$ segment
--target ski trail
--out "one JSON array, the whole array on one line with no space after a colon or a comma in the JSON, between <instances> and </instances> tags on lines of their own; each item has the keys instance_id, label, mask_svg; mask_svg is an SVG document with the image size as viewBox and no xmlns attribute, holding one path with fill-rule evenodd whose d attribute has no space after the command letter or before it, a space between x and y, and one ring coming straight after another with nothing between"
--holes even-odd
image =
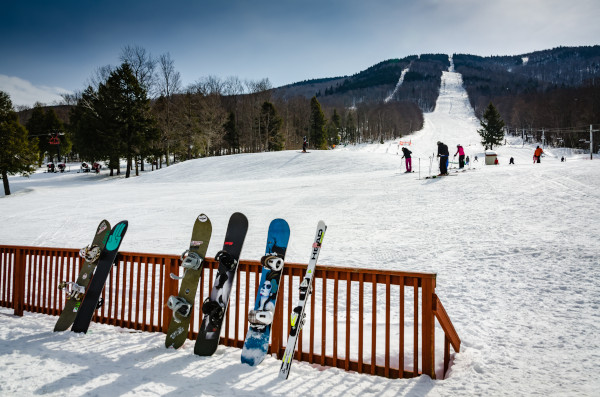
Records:
<instances>
[{"instance_id":1,"label":"ski trail","mask_svg":"<svg viewBox=\"0 0 600 397\"><path fill-rule=\"evenodd\" d=\"M407 73L410 67L410 63L409 66L404 69L401 73L401 75L393 91L389 96L384 99L384 103L388 103L393 97L397 92L401 86L403 82L405 74Z\"/></svg>"}]
</instances>

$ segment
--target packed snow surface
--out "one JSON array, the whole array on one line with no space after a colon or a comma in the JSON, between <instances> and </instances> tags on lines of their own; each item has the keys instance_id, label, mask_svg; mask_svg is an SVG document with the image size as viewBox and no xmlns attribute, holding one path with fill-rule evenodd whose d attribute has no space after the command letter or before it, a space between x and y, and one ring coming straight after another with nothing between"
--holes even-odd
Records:
<instances>
[{"instance_id":1,"label":"packed snow surface","mask_svg":"<svg viewBox=\"0 0 600 397\"><path fill-rule=\"evenodd\" d=\"M600 385L600 213L600 161L563 149L548 148L540 164L531 163L534 146L508 136L506 144L495 149L501 164L486 166L477 131L479 126L457 73L445 71L435 112L425 115L425 127L420 131L391 142L342 147L331 151L261 153L196 159L129 179L73 172L62 174L37 173L29 178L10 177L13 195L0 198L0 244L81 248L88 243L100 219L129 220L129 229L121 247L123 251L179 254L186 245L194 218L202 212L210 216L214 229L207 255L214 256L222 244L228 217L235 211L244 212L251 224L241 258L258 260L263 254L268 223L276 217L286 218L292 230L287 256L288 261L307 263L317 221L323 218L328 227L319 261L322 265L437 272L437 291L462 341L461 352L455 355L446 380L421 378L392 380L295 362L288 381L277 380L280 362L271 356L255 369L240 363L241 350L220 346L214 357L195 357L191 341L177 351L164 349L164 334L139 332L93 323L87 335L51 332L57 317L27 313L20 319L7 309L0 309L0 394L5 395L257 395L419 395L438 396L597 395ZM423 179L436 171L437 140L447 143L453 155L457 144L462 144L473 162L469 170L441 178ZM413 152L413 173L406 175L399 144L407 145ZM512 156L516 165L507 165Z\"/></svg>"}]
</instances>

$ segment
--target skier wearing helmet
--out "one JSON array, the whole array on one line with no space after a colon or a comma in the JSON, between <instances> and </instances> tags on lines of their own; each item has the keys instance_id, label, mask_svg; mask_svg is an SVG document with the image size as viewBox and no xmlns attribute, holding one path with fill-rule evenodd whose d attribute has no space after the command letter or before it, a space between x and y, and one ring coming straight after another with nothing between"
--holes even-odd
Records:
<instances>
[{"instance_id":1,"label":"skier wearing helmet","mask_svg":"<svg viewBox=\"0 0 600 397\"><path fill-rule=\"evenodd\" d=\"M457 151L454 155L455 158L458 153L459 157L459 169L460 169L464 168L465 162L464 163L465 158L465 154L464 149L459 143L457 146Z\"/></svg>"}]
</instances>

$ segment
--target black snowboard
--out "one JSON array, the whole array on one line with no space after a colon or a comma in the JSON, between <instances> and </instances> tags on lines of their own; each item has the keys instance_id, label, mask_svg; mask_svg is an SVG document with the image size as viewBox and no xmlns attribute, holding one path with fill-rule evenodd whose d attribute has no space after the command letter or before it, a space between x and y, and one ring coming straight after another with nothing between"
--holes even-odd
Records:
<instances>
[{"instance_id":1,"label":"black snowboard","mask_svg":"<svg viewBox=\"0 0 600 397\"><path fill-rule=\"evenodd\" d=\"M202 307L202 311L204 316L195 345L194 353L201 356L210 356L215 352L218 346L221 330L227 310L231 290L237 269L237 267L242 248L248 228L248 221L244 214L237 212L230 217L223 248L215 257L219 262L219 269L209 298L206 299Z\"/></svg>"},{"instance_id":2,"label":"black snowboard","mask_svg":"<svg viewBox=\"0 0 600 397\"><path fill-rule=\"evenodd\" d=\"M119 247L126 232L128 225L128 221L121 221L113 227L109 235L105 246L100 255L93 278L90 283L84 299L79 309L71 330L80 333L86 333L88 329L94 313L97 308L100 297L105 284L118 252Z\"/></svg>"}]
</instances>

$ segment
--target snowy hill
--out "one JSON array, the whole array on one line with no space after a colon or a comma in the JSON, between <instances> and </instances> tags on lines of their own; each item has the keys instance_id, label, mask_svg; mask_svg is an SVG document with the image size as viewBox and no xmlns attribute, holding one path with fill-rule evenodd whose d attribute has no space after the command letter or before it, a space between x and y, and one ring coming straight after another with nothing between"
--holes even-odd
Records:
<instances>
[{"instance_id":1,"label":"snowy hill","mask_svg":"<svg viewBox=\"0 0 600 397\"><path fill-rule=\"evenodd\" d=\"M306 263L316 223L321 218L329 225L319 262L327 265L437 272L437 290L463 343L446 380L417 379L391 380L297 363L286 383L276 379L280 362L270 357L256 369L240 364L240 349L220 347L213 358L194 357L191 342L178 351L164 350L164 335L141 333L92 323L90 334L52 333L55 317L26 313L24 318L14 318L9 310L0 308L0 395L99 395L179 395L184 392L199 395L440 395L595 395L600 386L596 373L600 370L600 262L600 222L597 215L600 204L600 160L551 149L540 164L532 164L533 147L514 139L498 149L499 166L484 166L482 158L471 170L441 179L418 179L429 172L429 157L436 152L436 140L443 140L452 149L460 142L471 156L483 152L476 130L479 126L456 73L445 71L436 110L425 115L425 129L401 140L411 142L416 173L405 175L397 141L302 154L295 151L216 157L189 161L130 179L76 173L56 174L37 173L28 179L13 177L10 182L15 195L0 198L0 244L70 247L84 247L100 219L129 220L129 230L121 248L125 251L179 254L186 244L194 217L202 211L211 217L214 232L207 254L214 257L222 242L228 217L237 210L246 214L251 225L241 258L258 259L263 253L268 221L279 216L288 220L292 231L287 260ZM507 165L510 155L516 159L516 165Z\"/></svg>"}]
</instances>

